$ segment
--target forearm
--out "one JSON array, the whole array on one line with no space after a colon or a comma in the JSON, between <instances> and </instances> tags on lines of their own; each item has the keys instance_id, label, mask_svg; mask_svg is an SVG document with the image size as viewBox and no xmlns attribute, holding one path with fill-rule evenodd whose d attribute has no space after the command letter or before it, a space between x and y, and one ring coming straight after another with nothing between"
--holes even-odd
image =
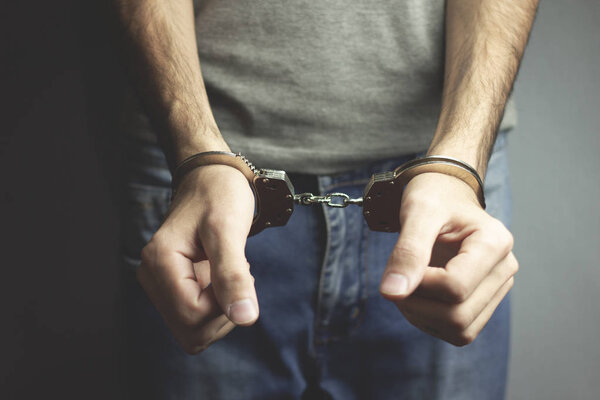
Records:
<instances>
[{"instance_id":1,"label":"forearm","mask_svg":"<svg viewBox=\"0 0 600 400\"><path fill-rule=\"evenodd\" d=\"M201 72L196 45L192 0L167 1L161 0L114 0L122 34L123 53L129 74L142 103L159 135L159 140L166 154L171 170L179 162L188 156L198 152L210 150L229 150L218 129L210 108Z\"/></svg>"},{"instance_id":2,"label":"forearm","mask_svg":"<svg viewBox=\"0 0 600 400\"><path fill-rule=\"evenodd\" d=\"M444 84L441 113L436 131L428 152L429 155L443 155L456 157L474 166L481 176L485 175L488 160L503 113L506 102L511 90L536 12L538 0L448 0L446 15L446 51Z\"/></svg>"}]
</instances>

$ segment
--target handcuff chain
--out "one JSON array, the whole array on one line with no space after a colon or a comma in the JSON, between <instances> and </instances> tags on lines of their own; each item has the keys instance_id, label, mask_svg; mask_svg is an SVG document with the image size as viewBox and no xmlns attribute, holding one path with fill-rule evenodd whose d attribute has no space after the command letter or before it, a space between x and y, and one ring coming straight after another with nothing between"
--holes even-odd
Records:
<instances>
[{"instance_id":1,"label":"handcuff chain","mask_svg":"<svg viewBox=\"0 0 600 400\"><path fill-rule=\"evenodd\" d=\"M301 205L324 204L330 207L337 208L344 208L351 204L355 205L362 206L363 202L363 197L356 198L352 198L348 195L344 193L335 192L324 195L315 195L311 193L303 193L294 195L294 202ZM336 202L335 199L341 199L342 202Z\"/></svg>"}]
</instances>

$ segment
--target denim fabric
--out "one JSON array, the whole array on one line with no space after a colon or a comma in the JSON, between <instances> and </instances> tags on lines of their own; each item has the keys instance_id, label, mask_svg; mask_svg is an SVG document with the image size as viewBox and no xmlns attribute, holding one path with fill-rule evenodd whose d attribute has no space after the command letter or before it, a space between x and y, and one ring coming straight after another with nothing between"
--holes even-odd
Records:
<instances>
[{"instance_id":1,"label":"denim fabric","mask_svg":"<svg viewBox=\"0 0 600 400\"><path fill-rule=\"evenodd\" d=\"M378 287L389 254L398 234L368 231L359 206L342 209L297 206L286 227L268 229L248 240L246 251L254 277L261 311L259 320L253 327L240 327L199 355L190 357L181 350L133 277L133 271L139 262L139 252L158 227L168 205L170 176L160 149L136 144L130 151L129 215L125 223L126 242L124 247L127 281L127 345L129 378L132 398L191 399L504 399L509 337L509 299L505 299L474 343L462 348L455 347L421 332L408 323L394 305L379 296ZM341 191L359 197L372 173L393 169L415 155L380 162L358 170L331 176L290 175L297 193ZM485 190L489 212L507 224L510 218L510 197L507 174L506 134L500 134L489 166Z\"/></svg>"}]
</instances>

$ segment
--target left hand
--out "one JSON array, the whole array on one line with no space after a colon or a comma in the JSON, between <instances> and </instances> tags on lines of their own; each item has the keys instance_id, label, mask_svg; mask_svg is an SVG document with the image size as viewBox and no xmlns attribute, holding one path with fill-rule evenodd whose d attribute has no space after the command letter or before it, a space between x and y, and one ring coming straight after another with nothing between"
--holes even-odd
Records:
<instances>
[{"instance_id":1,"label":"left hand","mask_svg":"<svg viewBox=\"0 0 600 400\"><path fill-rule=\"evenodd\" d=\"M491 317L495 309L513 285L518 263L512 252L513 237L502 223L485 212L480 206L473 190L460 180L454 177L436 173L426 173L413 177L404 190L400 212L401 229L398 241L389 258L380 288L382 295L395 303L407 320L423 331L457 346L469 344L475 339Z\"/></svg>"}]
</instances>

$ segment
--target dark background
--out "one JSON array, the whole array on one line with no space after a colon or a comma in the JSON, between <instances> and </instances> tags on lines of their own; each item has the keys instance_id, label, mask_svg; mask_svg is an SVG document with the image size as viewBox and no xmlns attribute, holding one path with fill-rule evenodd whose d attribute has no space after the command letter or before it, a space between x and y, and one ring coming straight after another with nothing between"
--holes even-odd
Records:
<instances>
[{"instance_id":1,"label":"dark background","mask_svg":"<svg viewBox=\"0 0 600 400\"><path fill-rule=\"evenodd\" d=\"M120 107L119 94L124 82L111 42L106 6L100 1L61 0L16 2L0 5L0 119L0 308L0 399L62 398L67 399L113 399L122 397L118 348L120 319L118 254L120 210L118 196L123 158L117 126ZM515 90L520 124L510 137L510 155L515 204L513 231L521 267L513 293L513 352L509 385L509 399L597 399L600 392L600 313L596 293L600 293L600 174L600 2L593 0L543 0Z\"/></svg>"},{"instance_id":2,"label":"dark background","mask_svg":"<svg viewBox=\"0 0 600 400\"><path fill-rule=\"evenodd\" d=\"M117 192L120 184L119 168L122 161L117 126L119 111L119 94L124 80L109 39L112 31L109 27L105 2L64 0L58 1L13 2L2 6L0 27L2 42L0 168L0 244L1 252L0 303L2 319L0 365L0 399L30 399L40 397L78 399L110 399L119 397L119 366L117 349L119 316L118 307L119 280L118 276L119 208Z\"/></svg>"}]
</instances>

